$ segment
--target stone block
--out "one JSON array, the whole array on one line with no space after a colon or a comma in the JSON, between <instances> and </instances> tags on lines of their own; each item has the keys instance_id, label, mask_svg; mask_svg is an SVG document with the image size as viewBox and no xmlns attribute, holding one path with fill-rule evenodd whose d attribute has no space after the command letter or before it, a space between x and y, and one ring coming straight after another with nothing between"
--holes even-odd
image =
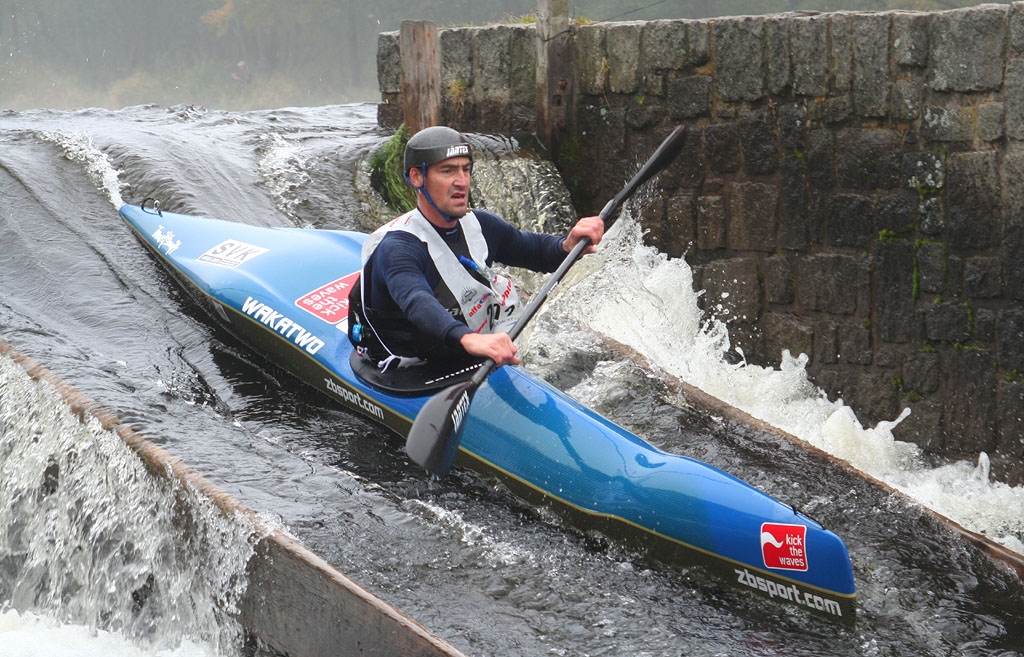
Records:
<instances>
[{"instance_id":1,"label":"stone block","mask_svg":"<svg viewBox=\"0 0 1024 657\"><path fill-rule=\"evenodd\" d=\"M995 377L992 354L985 350L977 349L953 349L943 354L944 403L943 428L945 448L955 453L975 455L981 451L992 451L995 446L995 431L997 414Z\"/></svg>"},{"instance_id":2,"label":"stone block","mask_svg":"<svg viewBox=\"0 0 1024 657\"><path fill-rule=\"evenodd\" d=\"M868 14L854 14L851 21L853 50L853 81L852 85L854 105L860 117L885 117L889 110L890 90L889 53L889 38L891 14L886 13Z\"/></svg>"},{"instance_id":3,"label":"stone block","mask_svg":"<svg viewBox=\"0 0 1024 657\"><path fill-rule=\"evenodd\" d=\"M451 83L461 82L470 87L474 84L473 73L475 40L474 31L448 29L439 31L439 40L442 94Z\"/></svg>"},{"instance_id":4,"label":"stone block","mask_svg":"<svg viewBox=\"0 0 1024 657\"><path fill-rule=\"evenodd\" d=\"M766 356L771 360L773 365L780 363L783 350L789 350L792 355L811 354L813 349L813 337L811 329L804 320L794 316L780 313L768 313L761 324L765 334L764 339Z\"/></svg>"},{"instance_id":5,"label":"stone block","mask_svg":"<svg viewBox=\"0 0 1024 657\"><path fill-rule=\"evenodd\" d=\"M931 27L929 57L930 87L936 91L973 92L998 90L1003 84L1003 56L1007 40L1007 10L1005 6L987 5L979 8L934 13Z\"/></svg>"},{"instance_id":6,"label":"stone block","mask_svg":"<svg viewBox=\"0 0 1024 657\"><path fill-rule=\"evenodd\" d=\"M985 248L997 246L1001 239L1000 231L1002 215L1000 180L998 166L998 153L994 151L954 153L948 156L946 220L951 242L959 248Z\"/></svg>"},{"instance_id":7,"label":"stone block","mask_svg":"<svg viewBox=\"0 0 1024 657\"><path fill-rule=\"evenodd\" d=\"M928 60L929 14L923 13L908 13L900 12L893 15L892 25L894 61L899 65L906 67L926 67Z\"/></svg>"},{"instance_id":8,"label":"stone block","mask_svg":"<svg viewBox=\"0 0 1024 657\"><path fill-rule=\"evenodd\" d=\"M869 329L859 323L843 323L838 326L837 335L838 350L837 359L840 363L860 365L870 365L872 361L872 355L871 334Z\"/></svg>"},{"instance_id":9,"label":"stone block","mask_svg":"<svg viewBox=\"0 0 1024 657\"><path fill-rule=\"evenodd\" d=\"M826 210L822 223L826 243L832 246L843 246L866 247L875 239L875 231L870 198L862 195L848 194L833 194L828 197L825 206Z\"/></svg>"},{"instance_id":10,"label":"stone block","mask_svg":"<svg viewBox=\"0 0 1024 657\"><path fill-rule=\"evenodd\" d=\"M1024 139L1024 58L1012 58L1006 64L1005 82L1002 96L1005 109L1006 134L1009 138L1019 140Z\"/></svg>"},{"instance_id":11,"label":"stone block","mask_svg":"<svg viewBox=\"0 0 1024 657\"><path fill-rule=\"evenodd\" d=\"M916 197L904 192L896 192L892 193L881 193L876 196L875 205L875 228L879 231L891 231L899 235L911 232L916 225Z\"/></svg>"},{"instance_id":12,"label":"stone block","mask_svg":"<svg viewBox=\"0 0 1024 657\"><path fill-rule=\"evenodd\" d=\"M711 107L711 94L712 80L711 76L699 75L697 76L669 77L666 81L666 91L672 119L676 121L708 115Z\"/></svg>"},{"instance_id":13,"label":"stone block","mask_svg":"<svg viewBox=\"0 0 1024 657\"><path fill-rule=\"evenodd\" d=\"M938 242L920 242L917 249L917 276L919 295L944 293L946 287L947 259L946 245Z\"/></svg>"},{"instance_id":14,"label":"stone block","mask_svg":"<svg viewBox=\"0 0 1024 657\"><path fill-rule=\"evenodd\" d=\"M750 258L731 258L708 263L703 270L702 283L705 294L705 308L719 319L728 322L736 321L753 322L759 318L761 307L761 294L758 280L756 259Z\"/></svg>"},{"instance_id":15,"label":"stone block","mask_svg":"<svg viewBox=\"0 0 1024 657\"><path fill-rule=\"evenodd\" d=\"M926 399L916 400L904 400L906 404L911 410L911 414L898 425L893 431L894 436L897 440L914 443L921 447L925 452L934 453L941 453L945 446L942 424L944 405L940 400Z\"/></svg>"},{"instance_id":16,"label":"stone block","mask_svg":"<svg viewBox=\"0 0 1024 657\"><path fill-rule=\"evenodd\" d=\"M726 216L724 199L720 196L701 196L697 198L696 211L696 240L698 248L702 250L712 250L724 248L726 244Z\"/></svg>"},{"instance_id":17,"label":"stone block","mask_svg":"<svg viewBox=\"0 0 1024 657\"><path fill-rule=\"evenodd\" d=\"M941 362L937 352L920 352L912 355L903 362L902 369L902 376L904 391L917 393L923 395L931 394L938 390L941 380Z\"/></svg>"},{"instance_id":18,"label":"stone block","mask_svg":"<svg viewBox=\"0 0 1024 657\"><path fill-rule=\"evenodd\" d=\"M831 365L837 363L839 350L838 343L838 326L837 322L821 320L814 323L813 328L813 362L817 365Z\"/></svg>"},{"instance_id":19,"label":"stone block","mask_svg":"<svg viewBox=\"0 0 1024 657\"><path fill-rule=\"evenodd\" d=\"M932 341L942 341L955 344L966 343L970 338L970 320L969 309L963 303L946 303L930 304L923 307L925 330L925 337Z\"/></svg>"},{"instance_id":20,"label":"stone block","mask_svg":"<svg viewBox=\"0 0 1024 657\"><path fill-rule=\"evenodd\" d=\"M1024 382L1015 380L1011 381L1002 380L998 382L997 391L997 402L999 407L996 450L1008 455L1015 455L1019 458L1024 458L1024 412Z\"/></svg>"},{"instance_id":21,"label":"stone block","mask_svg":"<svg viewBox=\"0 0 1024 657\"><path fill-rule=\"evenodd\" d=\"M790 52L790 18L785 16L768 16L765 24L766 34L766 56L767 88L769 94L778 95L788 91L792 82L792 68Z\"/></svg>"},{"instance_id":22,"label":"stone block","mask_svg":"<svg viewBox=\"0 0 1024 657\"><path fill-rule=\"evenodd\" d=\"M727 102L760 100L764 95L765 84L763 75L764 61L765 18L761 17L746 16L715 19L712 28L714 33L715 93L720 100Z\"/></svg>"},{"instance_id":23,"label":"stone block","mask_svg":"<svg viewBox=\"0 0 1024 657\"><path fill-rule=\"evenodd\" d=\"M788 305L794 302L794 277L792 268L787 258L783 256L772 256L764 260L762 264L762 277L766 301L770 304Z\"/></svg>"},{"instance_id":24,"label":"stone block","mask_svg":"<svg viewBox=\"0 0 1024 657\"><path fill-rule=\"evenodd\" d=\"M840 315L853 315L858 309L858 291L862 289L866 276L862 262L855 257L837 254L822 254L809 256L795 260L796 282L796 304L805 311L814 311Z\"/></svg>"},{"instance_id":25,"label":"stone block","mask_svg":"<svg viewBox=\"0 0 1024 657\"><path fill-rule=\"evenodd\" d=\"M963 294L962 286L963 274L963 258L956 254L956 249L951 247L947 252L946 267L946 292L949 297L959 299Z\"/></svg>"},{"instance_id":26,"label":"stone block","mask_svg":"<svg viewBox=\"0 0 1024 657\"><path fill-rule=\"evenodd\" d=\"M1002 152L1001 181L1002 197L1005 210L1005 225L1007 229L1014 227L1024 227L1024 145L1012 143Z\"/></svg>"},{"instance_id":27,"label":"stone block","mask_svg":"<svg viewBox=\"0 0 1024 657\"><path fill-rule=\"evenodd\" d=\"M711 22L706 20L698 21L687 21L687 40L689 52L689 65L693 67L698 67L703 66L709 62L711 58Z\"/></svg>"},{"instance_id":28,"label":"stone block","mask_svg":"<svg viewBox=\"0 0 1024 657\"><path fill-rule=\"evenodd\" d=\"M901 173L904 187L914 191L921 195L934 193L942 189L945 184L945 161L943 152L938 151L907 152L902 156Z\"/></svg>"},{"instance_id":29,"label":"stone block","mask_svg":"<svg viewBox=\"0 0 1024 657\"><path fill-rule=\"evenodd\" d=\"M734 123L723 123L707 126L704 130L704 153L707 166L711 172L720 173L730 173L738 171L741 166L741 159L739 126Z\"/></svg>"},{"instance_id":30,"label":"stone block","mask_svg":"<svg viewBox=\"0 0 1024 657\"><path fill-rule=\"evenodd\" d=\"M790 21L793 69L793 93L803 96L817 97L826 95L829 91L828 83L830 70L829 31L829 16L819 15L808 17L795 17Z\"/></svg>"},{"instance_id":31,"label":"stone block","mask_svg":"<svg viewBox=\"0 0 1024 657\"><path fill-rule=\"evenodd\" d=\"M891 98L891 111L893 119L899 121L913 121L920 118L923 99L923 84L914 79L900 79L893 83Z\"/></svg>"},{"instance_id":32,"label":"stone block","mask_svg":"<svg viewBox=\"0 0 1024 657\"><path fill-rule=\"evenodd\" d=\"M378 126L387 129L395 130L402 124L404 119L402 106L400 102L385 102L377 104L377 120Z\"/></svg>"},{"instance_id":33,"label":"stone block","mask_svg":"<svg viewBox=\"0 0 1024 657\"><path fill-rule=\"evenodd\" d=\"M769 175L777 170L780 156L777 142L775 126L765 114L764 110L741 110L739 118L743 167L747 174L754 176Z\"/></svg>"},{"instance_id":34,"label":"stone block","mask_svg":"<svg viewBox=\"0 0 1024 657\"><path fill-rule=\"evenodd\" d=\"M796 250L805 249L808 245L810 230L809 205L807 186L807 166L805 158L789 157L784 159L781 165L780 197L780 215L778 231L778 244L780 248Z\"/></svg>"},{"instance_id":35,"label":"stone block","mask_svg":"<svg viewBox=\"0 0 1024 657\"><path fill-rule=\"evenodd\" d=\"M787 102L776 105L777 125L780 145L785 155L804 156L806 148L807 125L805 108L802 104L793 102Z\"/></svg>"},{"instance_id":36,"label":"stone block","mask_svg":"<svg viewBox=\"0 0 1024 657\"><path fill-rule=\"evenodd\" d=\"M510 46L512 31L511 26L497 25L475 30L472 87L471 92L478 101L483 101L483 105L490 105L494 100L506 105L511 101L510 74L511 65Z\"/></svg>"},{"instance_id":37,"label":"stone block","mask_svg":"<svg viewBox=\"0 0 1024 657\"><path fill-rule=\"evenodd\" d=\"M829 189L835 185L836 154L835 137L832 131L824 129L813 129L808 132L807 137L808 142L806 155L807 163L807 170L809 181L813 186L823 189Z\"/></svg>"},{"instance_id":38,"label":"stone block","mask_svg":"<svg viewBox=\"0 0 1024 657\"><path fill-rule=\"evenodd\" d=\"M901 408L899 401L900 392L893 385L895 372L874 368L867 369L862 367L850 372L850 378L855 377L855 396L848 400L854 407L863 424L870 426L884 420L891 420L898 415Z\"/></svg>"},{"instance_id":39,"label":"stone block","mask_svg":"<svg viewBox=\"0 0 1024 657\"><path fill-rule=\"evenodd\" d=\"M536 103L537 81L537 63L536 34L535 29L525 26L512 29L509 38L509 84L511 100L514 106L525 106L533 109ZM535 122L535 111L532 116ZM534 127L531 122L530 128Z\"/></svg>"},{"instance_id":40,"label":"stone block","mask_svg":"<svg viewBox=\"0 0 1024 657\"><path fill-rule=\"evenodd\" d=\"M381 94L401 94L401 61L399 49L399 32L388 32L379 34L378 39L376 58L377 62L377 74L378 88Z\"/></svg>"},{"instance_id":41,"label":"stone block","mask_svg":"<svg viewBox=\"0 0 1024 657\"><path fill-rule=\"evenodd\" d=\"M580 25L575 31L576 45L576 54L575 59L577 68L579 91L584 94L599 96L605 93L607 81L607 72L608 62L605 47L605 36L606 32L604 24Z\"/></svg>"},{"instance_id":42,"label":"stone block","mask_svg":"<svg viewBox=\"0 0 1024 657\"><path fill-rule=\"evenodd\" d=\"M1018 308L1008 308L999 311L996 323L996 338L998 365L1001 371L1011 371L1024 375L1024 309Z\"/></svg>"},{"instance_id":43,"label":"stone block","mask_svg":"<svg viewBox=\"0 0 1024 657\"><path fill-rule=\"evenodd\" d=\"M608 77L608 87L611 92L628 94L633 93L638 89L640 78L640 45L643 23L637 22L610 23L606 32L606 48L609 66Z\"/></svg>"},{"instance_id":44,"label":"stone block","mask_svg":"<svg viewBox=\"0 0 1024 657\"><path fill-rule=\"evenodd\" d=\"M918 228L924 235L931 236L938 236L945 230L946 222L944 210L945 205L941 197L937 196L921 199L918 204Z\"/></svg>"},{"instance_id":45,"label":"stone block","mask_svg":"<svg viewBox=\"0 0 1024 657\"><path fill-rule=\"evenodd\" d=\"M1011 5L1008 17L1008 36L1011 54L1017 54L1024 53L1024 6L1017 2L1015 2Z\"/></svg>"},{"instance_id":46,"label":"stone block","mask_svg":"<svg viewBox=\"0 0 1024 657\"><path fill-rule=\"evenodd\" d=\"M1005 134L1005 107L1003 103L998 102L979 104L977 111L977 136L984 141L993 142L1002 138Z\"/></svg>"},{"instance_id":47,"label":"stone block","mask_svg":"<svg viewBox=\"0 0 1024 657\"><path fill-rule=\"evenodd\" d=\"M969 107L962 107L946 108L934 106L925 106L921 122L921 136L928 140L940 142L970 142L973 138L973 109Z\"/></svg>"},{"instance_id":48,"label":"stone block","mask_svg":"<svg viewBox=\"0 0 1024 657\"><path fill-rule=\"evenodd\" d=\"M1008 297L1017 301L1024 300L1024 266L1020 265L1024 262L1024 226L1014 224L1008 226L1004 229L1003 246L1003 267L1005 279L1005 289Z\"/></svg>"},{"instance_id":49,"label":"stone block","mask_svg":"<svg viewBox=\"0 0 1024 657\"><path fill-rule=\"evenodd\" d=\"M853 77L853 65L854 39L852 31L853 14L835 13L829 15L831 44L830 55L832 86L834 92L846 92L851 90Z\"/></svg>"},{"instance_id":50,"label":"stone block","mask_svg":"<svg viewBox=\"0 0 1024 657\"><path fill-rule=\"evenodd\" d=\"M908 242L894 241L876 242L872 259L873 269L872 282L874 310L874 327L880 340L886 342L913 342L922 339L922 321L915 311L914 286L914 272L916 255L914 245Z\"/></svg>"},{"instance_id":51,"label":"stone block","mask_svg":"<svg viewBox=\"0 0 1024 657\"><path fill-rule=\"evenodd\" d=\"M837 159L836 166L838 186L853 189L871 190L896 188L899 183L902 145L900 136L896 131L881 129L844 129L839 131L836 137L836 147Z\"/></svg>"},{"instance_id":52,"label":"stone block","mask_svg":"<svg viewBox=\"0 0 1024 657\"><path fill-rule=\"evenodd\" d=\"M974 315L973 319L972 334L972 338L975 343L986 344L994 344L996 336L997 311L985 308L981 308L973 310Z\"/></svg>"},{"instance_id":53,"label":"stone block","mask_svg":"<svg viewBox=\"0 0 1024 657\"><path fill-rule=\"evenodd\" d=\"M999 297L1002 293L1002 263L999 257L979 256L965 258L964 262L963 279L963 290L965 295L972 299L989 299Z\"/></svg>"},{"instance_id":54,"label":"stone block","mask_svg":"<svg viewBox=\"0 0 1024 657\"><path fill-rule=\"evenodd\" d=\"M688 66L688 49L687 21L671 20L655 20L644 24L641 36L641 57L644 67L650 70L680 71Z\"/></svg>"},{"instance_id":55,"label":"stone block","mask_svg":"<svg viewBox=\"0 0 1024 657\"><path fill-rule=\"evenodd\" d=\"M776 230L777 224L778 190L775 186L761 183L733 183L730 194L727 235L728 244L732 249L771 252L776 250Z\"/></svg>"}]
</instances>

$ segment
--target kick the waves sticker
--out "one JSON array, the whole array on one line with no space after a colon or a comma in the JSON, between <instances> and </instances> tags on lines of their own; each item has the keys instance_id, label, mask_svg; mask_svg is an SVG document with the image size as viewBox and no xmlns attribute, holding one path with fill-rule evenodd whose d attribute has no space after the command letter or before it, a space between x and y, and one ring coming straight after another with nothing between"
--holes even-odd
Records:
<instances>
[{"instance_id":1,"label":"kick the waves sticker","mask_svg":"<svg viewBox=\"0 0 1024 657\"><path fill-rule=\"evenodd\" d=\"M796 571L808 571L808 559L805 542L807 528L803 525L772 523L762 523L760 539L764 564L767 568Z\"/></svg>"},{"instance_id":2,"label":"kick the waves sticker","mask_svg":"<svg viewBox=\"0 0 1024 657\"><path fill-rule=\"evenodd\" d=\"M336 324L347 320L349 305L349 293L360 275L360 271L356 271L317 288L303 295L295 301L295 305L311 313L317 317L331 324Z\"/></svg>"}]
</instances>

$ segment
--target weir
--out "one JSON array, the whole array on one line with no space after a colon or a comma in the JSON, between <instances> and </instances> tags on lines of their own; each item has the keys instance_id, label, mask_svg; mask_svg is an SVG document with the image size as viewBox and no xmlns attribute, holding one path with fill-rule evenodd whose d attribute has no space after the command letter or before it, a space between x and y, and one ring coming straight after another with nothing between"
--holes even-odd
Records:
<instances>
[{"instance_id":1,"label":"weir","mask_svg":"<svg viewBox=\"0 0 1024 657\"><path fill-rule=\"evenodd\" d=\"M817 386L846 401L867 424L894 419L907 407L913 412L893 433L933 454L973 460L982 450L991 456L993 474L1011 485L1024 480L1024 270L1019 265L1024 248L1024 2L939 12L813 13L570 25L563 2L538 2L538 24L442 29L437 37L439 121L467 132L500 133L539 139L569 187L579 214L593 214L635 167L635 162L680 122L689 128L683 156L657 182L656 199L640 213L648 242L670 257L686 257L709 312L729 324L730 338L750 363L778 367L782 349L809 356L807 371ZM400 33L383 33L378 46L379 124L392 129L402 123L404 61L417 55L400 48Z\"/></svg>"}]
</instances>

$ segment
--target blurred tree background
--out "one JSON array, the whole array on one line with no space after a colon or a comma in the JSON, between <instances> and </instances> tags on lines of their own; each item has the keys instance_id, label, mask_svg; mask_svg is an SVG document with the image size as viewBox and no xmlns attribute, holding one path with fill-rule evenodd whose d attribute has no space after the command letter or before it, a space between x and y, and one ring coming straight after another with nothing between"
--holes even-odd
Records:
<instances>
[{"instance_id":1,"label":"blurred tree background","mask_svg":"<svg viewBox=\"0 0 1024 657\"><path fill-rule=\"evenodd\" d=\"M533 0L0 0L0 109L100 107L115 108L143 103L201 105L209 108L244 109L318 105L377 100L376 75L377 34L397 30L402 19L431 20L443 27L526 21L537 7ZM984 0L569 0L573 17L590 21L641 20L777 13L791 11L879 11L893 9L940 10L979 5Z\"/></svg>"}]
</instances>

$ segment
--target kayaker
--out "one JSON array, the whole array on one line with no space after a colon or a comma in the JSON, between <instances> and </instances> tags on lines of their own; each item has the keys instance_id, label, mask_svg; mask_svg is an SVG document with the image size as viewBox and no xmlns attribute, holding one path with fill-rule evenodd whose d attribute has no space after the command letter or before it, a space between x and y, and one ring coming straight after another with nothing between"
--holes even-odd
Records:
<instances>
[{"instance_id":1,"label":"kayaker","mask_svg":"<svg viewBox=\"0 0 1024 657\"><path fill-rule=\"evenodd\" d=\"M494 262L541 272L553 272L573 247L586 236L593 242L584 252L593 253L603 237L604 223L597 215L580 219L565 237L519 230L495 214L469 208L470 180L473 164L472 152L467 138L452 128L440 126L423 129L408 140L404 155L404 177L417 191L417 208L380 227L366 241L361 254L364 264L359 286L355 285L350 298L349 336L358 349L385 369L405 358L432 360L477 357L493 359L497 364L519 364L516 347L507 334L523 305L511 281L489 269Z\"/></svg>"}]
</instances>

